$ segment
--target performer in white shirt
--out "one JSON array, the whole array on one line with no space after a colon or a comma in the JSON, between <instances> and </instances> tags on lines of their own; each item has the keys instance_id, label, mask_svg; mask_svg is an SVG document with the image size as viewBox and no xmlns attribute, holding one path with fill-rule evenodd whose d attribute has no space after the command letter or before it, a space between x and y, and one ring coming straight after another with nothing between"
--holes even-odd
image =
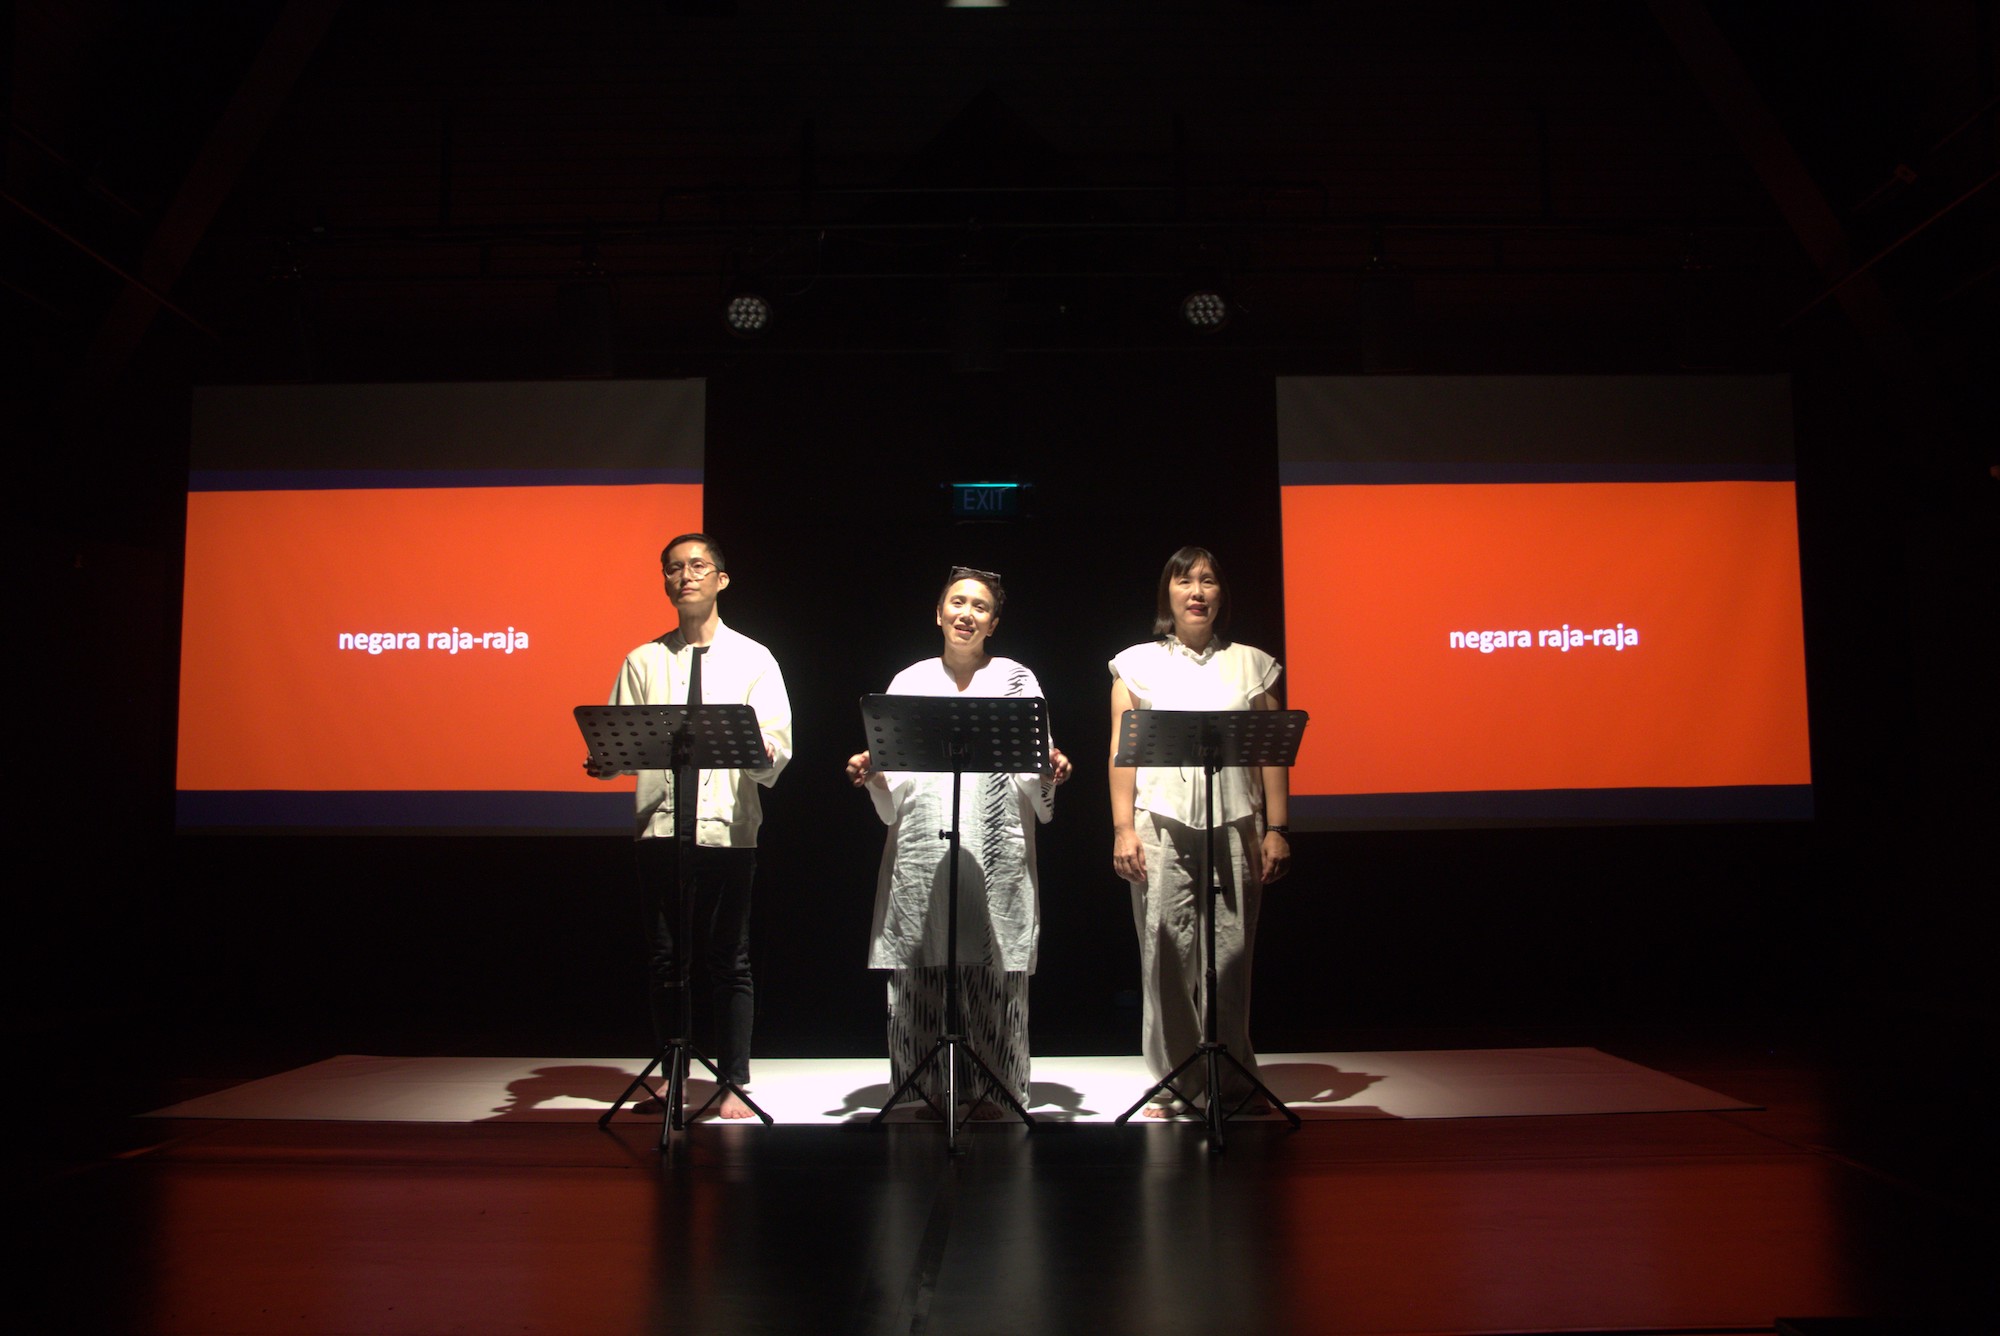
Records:
<instances>
[{"instance_id":1,"label":"performer in white shirt","mask_svg":"<svg viewBox=\"0 0 2000 1336\"><path fill-rule=\"evenodd\" d=\"M1029 1102L1028 977L1036 967L1039 927L1035 827L1050 820L1055 787L1069 778L1071 763L1052 745L1052 774L967 774L961 778L958 940L960 1010L968 1042L1021 1104ZM868 965L890 971L888 1032L894 1090L934 1047L944 1023L947 945L948 845L937 833L951 823L951 775L876 771L866 751L848 758L849 781L866 789L889 832L880 866ZM1042 693L1034 673L1015 661L989 655L986 642L997 628L1005 591L998 574L954 566L936 606L935 620L943 635L942 653L899 672L888 694L1038 698ZM919 1083L933 1107L943 1109L947 1074L938 1066ZM960 1090L979 1093L985 1080L967 1063L959 1074ZM976 1119L1000 1116L999 1104L980 1098L969 1113Z\"/></svg>"},{"instance_id":2,"label":"performer in white shirt","mask_svg":"<svg viewBox=\"0 0 2000 1336\"><path fill-rule=\"evenodd\" d=\"M767 648L723 624L716 603L730 582L721 550L706 534L694 533L674 537L660 555L666 591L678 614L678 629L636 648L627 656L612 690L611 704L750 704L756 712L769 764L759 769L701 771L691 814L695 847L690 872L695 940L685 944L691 959L702 961L713 998L714 1056L725 1081L747 1087L755 999L749 951L751 892L761 816L759 788L772 786L793 754L791 709L780 669ZM675 1033L678 1015L674 991L674 890L679 876L676 822L683 815L670 771L640 771L636 798L636 851L649 954L649 1001L657 1040L663 1044ZM722 1119L748 1119L753 1111L727 1091L716 1108ZM611 779L616 773L585 765L596 778Z\"/></svg>"},{"instance_id":3,"label":"performer in white shirt","mask_svg":"<svg viewBox=\"0 0 2000 1336\"><path fill-rule=\"evenodd\" d=\"M1113 870L1132 886L1133 914L1141 948L1142 1049L1154 1080L1162 1079L1201 1042L1204 1004L1197 890L1205 823L1201 767L1118 767L1109 768L1114 841ZM1153 640L1125 649L1111 661L1112 754L1116 753L1120 717L1126 710L1161 709L1214 711L1281 708L1273 689L1282 671L1271 655L1223 636L1229 610L1226 581L1212 553L1189 545L1170 557L1158 582ZM1288 871L1288 771L1282 767L1219 769L1215 782L1216 868L1223 892L1215 898L1218 1040L1253 1073L1257 1070L1248 1032L1252 953L1262 889ZM1203 1098L1206 1071L1197 1063L1175 1081L1192 1098ZM1150 1117L1166 1117L1177 1111L1164 1094L1143 1111ZM1232 1103L1244 1093L1225 1083L1224 1098Z\"/></svg>"}]
</instances>

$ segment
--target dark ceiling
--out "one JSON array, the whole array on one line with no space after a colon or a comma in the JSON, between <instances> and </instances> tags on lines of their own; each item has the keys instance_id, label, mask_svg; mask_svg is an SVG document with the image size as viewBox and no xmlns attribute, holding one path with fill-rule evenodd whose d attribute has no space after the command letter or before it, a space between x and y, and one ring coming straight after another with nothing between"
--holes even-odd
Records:
<instances>
[{"instance_id":1,"label":"dark ceiling","mask_svg":"<svg viewBox=\"0 0 2000 1336\"><path fill-rule=\"evenodd\" d=\"M1035 0L973 10L934 3L621 3L23 0L14 7L2 301L21 378L10 416L61 437L155 359L186 380L706 374L769 351L931 353L964 369L992 366L1008 353L1212 349L1285 370L1782 368L1802 327L1836 319L1960 441L1991 433L1987 372L1994 285L1995 45L1992 3L1877 0L1711 5L1696 0L1389 3ZM766 294L777 315L760 345L732 342L717 312L737 284ZM1205 340L1177 326L1177 299L1197 284L1222 290L1236 315Z\"/></svg>"}]
</instances>

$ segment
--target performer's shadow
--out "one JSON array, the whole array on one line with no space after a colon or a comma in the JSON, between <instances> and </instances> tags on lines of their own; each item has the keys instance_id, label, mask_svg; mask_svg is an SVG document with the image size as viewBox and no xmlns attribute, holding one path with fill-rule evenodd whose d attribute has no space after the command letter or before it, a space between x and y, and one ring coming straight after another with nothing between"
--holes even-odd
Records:
<instances>
[{"instance_id":1,"label":"performer's shadow","mask_svg":"<svg viewBox=\"0 0 2000 1336\"><path fill-rule=\"evenodd\" d=\"M505 1102L483 1121L572 1122L597 1118L631 1086L632 1073L615 1067L576 1064L542 1067L507 1085ZM684 1089L685 1108L690 1116L705 1108L718 1090L714 1080L689 1076ZM664 1087L663 1079L649 1078L648 1089L633 1091L624 1107L629 1111L649 1098L649 1090ZM701 1114L704 1122L713 1117L712 1109Z\"/></svg>"},{"instance_id":2,"label":"performer's shadow","mask_svg":"<svg viewBox=\"0 0 2000 1336\"><path fill-rule=\"evenodd\" d=\"M1096 1114L1097 1110L1084 1107L1084 1095L1074 1088L1060 1083L1030 1081L1030 1112L1038 1118L1047 1118L1051 1121L1066 1122Z\"/></svg>"},{"instance_id":3,"label":"performer's shadow","mask_svg":"<svg viewBox=\"0 0 2000 1336\"><path fill-rule=\"evenodd\" d=\"M1035 1118L1063 1122L1093 1115L1095 1111L1083 1107L1084 1099L1082 1093L1067 1085L1050 1082L1031 1082L1029 1089L1029 1111ZM894 1090L888 1082L858 1088L847 1093L839 1107L824 1111L826 1117L855 1121L874 1117ZM889 1121L901 1121L916 1118L915 1110L924 1107L920 1102L900 1106L889 1114Z\"/></svg>"},{"instance_id":4,"label":"performer's shadow","mask_svg":"<svg viewBox=\"0 0 2000 1336\"><path fill-rule=\"evenodd\" d=\"M538 1068L507 1084L505 1101L484 1121L525 1121L558 1122L597 1116L617 1098L632 1081L632 1073L613 1066L573 1064ZM690 1081L689 1088L691 1095L696 1083Z\"/></svg>"},{"instance_id":5,"label":"performer's shadow","mask_svg":"<svg viewBox=\"0 0 2000 1336\"><path fill-rule=\"evenodd\" d=\"M1296 1112L1308 1112L1319 1118L1378 1118L1391 1116L1375 1105L1356 1105L1348 1102L1385 1078L1378 1074L1345 1072L1329 1063L1309 1062L1259 1062L1258 1073L1263 1082L1278 1099Z\"/></svg>"},{"instance_id":6,"label":"performer's shadow","mask_svg":"<svg viewBox=\"0 0 2000 1336\"><path fill-rule=\"evenodd\" d=\"M887 1082L862 1087L848 1092L843 1096L840 1107L826 1110L823 1116L847 1120L853 1120L864 1114L871 1117L880 1109L893 1091L891 1085Z\"/></svg>"}]
</instances>

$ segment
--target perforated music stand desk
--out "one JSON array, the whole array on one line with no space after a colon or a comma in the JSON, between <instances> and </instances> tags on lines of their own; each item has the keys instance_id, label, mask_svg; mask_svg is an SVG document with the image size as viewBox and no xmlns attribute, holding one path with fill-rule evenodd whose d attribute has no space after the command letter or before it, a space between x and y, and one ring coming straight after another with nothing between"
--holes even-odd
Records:
<instances>
[{"instance_id":1,"label":"perforated music stand desk","mask_svg":"<svg viewBox=\"0 0 2000 1336\"><path fill-rule=\"evenodd\" d=\"M947 1151L955 1153L961 1122L958 1116L958 1061L960 1053L983 1073L990 1086L1029 1128L1036 1121L963 1036L957 970L958 877L961 777L967 773L1050 773L1051 767L1046 702L1040 697L948 697L875 694L861 699L871 770L952 774L951 825L937 836L947 841L948 868L946 1009L943 1033L871 1121L880 1122L933 1064L944 1062L947 1106L941 1110L918 1088L919 1097L938 1112L947 1130Z\"/></svg>"},{"instance_id":2,"label":"perforated music stand desk","mask_svg":"<svg viewBox=\"0 0 2000 1336\"><path fill-rule=\"evenodd\" d=\"M674 773L677 858L677 903L674 972L678 1001L678 1034L665 1044L598 1121L602 1129L657 1068L664 1071L668 1084L661 1133L662 1149L671 1130L680 1130L728 1093L733 1093L768 1126L773 1121L742 1088L724 1077L715 1063L692 1044L688 965L693 953L690 881L698 773L710 769L762 769L770 764L754 709L747 704L649 705L579 706L573 712L596 766L609 771L666 770ZM690 1116L683 1110L689 1058L699 1061L716 1079L715 1093Z\"/></svg>"},{"instance_id":3,"label":"perforated music stand desk","mask_svg":"<svg viewBox=\"0 0 2000 1336\"><path fill-rule=\"evenodd\" d=\"M1197 1062L1205 1064L1205 1114L1211 1151L1224 1149L1222 1125L1260 1094L1296 1128L1301 1120L1217 1039L1218 1016L1215 917L1220 885L1214 874L1214 777L1223 766L1293 766L1309 715L1303 711L1268 710L1226 711L1129 710L1120 715L1119 745L1112 762L1118 766L1202 767L1204 775L1204 839L1201 878L1207 893L1196 898L1204 917L1204 1037L1194 1050L1115 1121L1121 1125L1162 1092L1190 1103L1174 1082ZM1224 1062L1235 1069L1252 1088L1233 1108L1223 1109L1220 1079Z\"/></svg>"},{"instance_id":4,"label":"perforated music stand desk","mask_svg":"<svg viewBox=\"0 0 2000 1336\"><path fill-rule=\"evenodd\" d=\"M691 762L698 769L763 769L770 764L754 709L746 704L709 704L697 706L644 704L640 705L590 705L574 707L573 714L594 761L603 769L634 771L645 769L674 770L679 760L673 748L683 739L692 746Z\"/></svg>"}]
</instances>

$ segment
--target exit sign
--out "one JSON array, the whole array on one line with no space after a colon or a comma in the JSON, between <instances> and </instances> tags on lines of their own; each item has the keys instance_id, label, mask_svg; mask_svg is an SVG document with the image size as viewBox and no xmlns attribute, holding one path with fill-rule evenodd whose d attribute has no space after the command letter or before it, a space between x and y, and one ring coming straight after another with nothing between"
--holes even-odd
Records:
<instances>
[{"instance_id":1,"label":"exit sign","mask_svg":"<svg viewBox=\"0 0 2000 1336\"><path fill-rule=\"evenodd\" d=\"M1006 521L1020 518L1024 514L1023 505L1029 485L1016 482L966 482L948 484L952 519L963 521Z\"/></svg>"}]
</instances>

